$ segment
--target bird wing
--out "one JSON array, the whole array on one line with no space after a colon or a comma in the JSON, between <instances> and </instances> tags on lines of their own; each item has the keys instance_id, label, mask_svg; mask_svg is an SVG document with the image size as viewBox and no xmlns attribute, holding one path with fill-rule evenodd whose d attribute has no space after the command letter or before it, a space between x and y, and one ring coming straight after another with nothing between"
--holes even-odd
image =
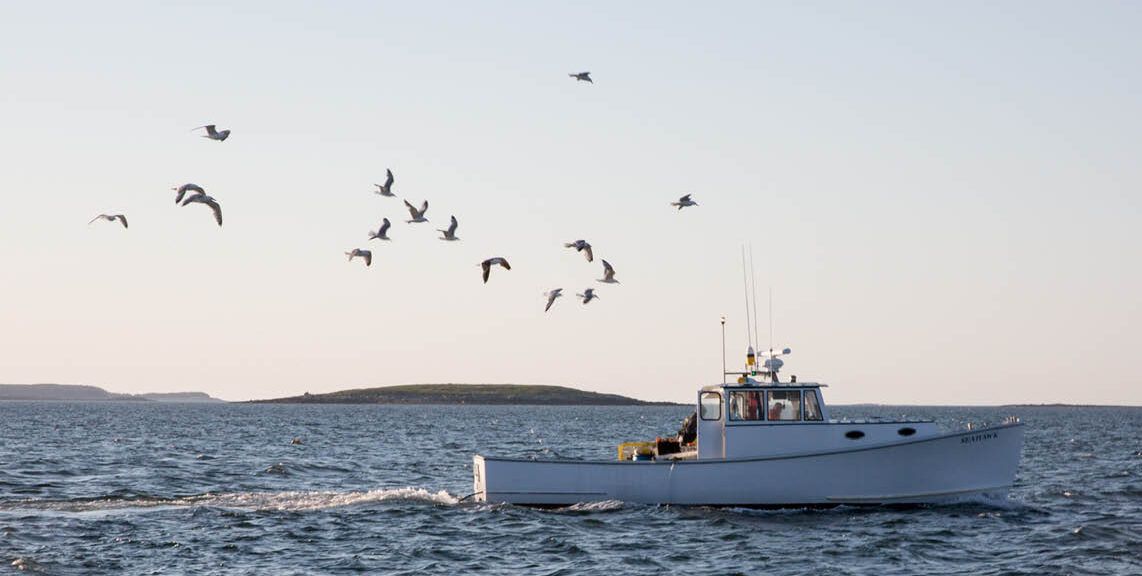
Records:
<instances>
[{"instance_id":1,"label":"bird wing","mask_svg":"<svg viewBox=\"0 0 1142 576\"><path fill-rule=\"evenodd\" d=\"M458 222L454 215L451 218L451 224L447 232L449 236L453 235L458 226Z\"/></svg>"},{"instance_id":2,"label":"bird wing","mask_svg":"<svg viewBox=\"0 0 1142 576\"><path fill-rule=\"evenodd\" d=\"M102 214L100 214L89 221L89 224L93 223L103 217L105 216Z\"/></svg>"},{"instance_id":3,"label":"bird wing","mask_svg":"<svg viewBox=\"0 0 1142 576\"><path fill-rule=\"evenodd\" d=\"M419 213L422 217L427 210L429 205L427 200L426 199L423 203Z\"/></svg>"},{"instance_id":4,"label":"bird wing","mask_svg":"<svg viewBox=\"0 0 1142 576\"><path fill-rule=\"evenodd\" d=\"M414 206L410 204L407 200L404 200L404 202L409 211L412 218L417 218L418 214Z\"/></svg>"},{"instance_id":5,"label":"bird wing","mask_svg":"<svg viewBox=\"0 0 1142 576\"><path fill-rule=\"evenodd\" d=\"M500 257L499 262L501 266L508 270L512 270L510 265L506 259L501 258Z\"/></svg>"},{"instance_id":6,"label":"bird wing","mask_svg":"<svg viewBox=\"0 0 1142 576\"><path fill-rule=\"evenodd\" d=\"M361 255L364 259L367 266L371 266L371 261L372 257L371 252L372 251L362 250Z\"/></svg>"},{"instance_id":7,"label":"bird wing","mask_svg":"<svg viewBox=\"0 0 1142 576\"><path fill-rule=\"evenodd\" d=\"M386 169L386 180L384 186L387 190L394 182L394 178L393 174L390 169Z\"/></svg>"},{"instance_id":8,"label":"bird wing","mask_svg":"<svg viewBox=\"0 0 1142 576\"><path fill-rule=\"evenodd\" d=\"M590 245L586 245L583 250L585 251L585 255L588 262L592 262L593 260L593 253L592 249Z\"/></svg>"},{"instance_id":9,"label":"bird wing","mask_svg":"<svg viewBox=\"0 0 1142 576\"><path fill-rule=\"evenodd\" d=\"M113 216L113 219L118 219L126 230L128 228L128 224L127 220L125 216L121 214L120 214Z\"/></svg>"},{"instance_id":10,"label":"bird wing","mask_svg":"<svg viewBox=\"0 0 1142 576\"><path fill-rule=\"evenodd\" d=\"M488 280L490 272L491 263L487 260L481 263L483 271L483 280L485 284Z\"/></svg>"},{"instance_id":11,"label":"bird wing","mask_svg":"<svg viewBox=\"0 0 1142 576\"><path fill-rule=\"evenodd\" d=\"M690 201L691 194L686 194L679 199L680 202L686 202Z\"/></svg>"},{"instance_id":12,"label":"bird wing","mask_svg":"<svg viewBox=\"0 0 1142 576\"><path fill-rule=\"evenodd\" d=\"M383 222L379 230L379 235L383 236L391 226L389 219L383 217Z\"/></svg>"},{"instance_id":13,"label":"bird wing","mask_svg":"<svg viewBox=\"0 0 1142 576\"><path fill-rule=\"evenodd\" d=\"M219 226L222 226L222 214L220 204L213 200L203 200L203 204L204 203L211 207L216 221Z\"/></svg>"},{"instance_id":14,"label":"bird wing","mask_svg":"<svg viewBox=\"0 0 1142 576\"><path fill-rule=\"evenodd\" d=\"M545 308L545 312L549 310L556 298L561 295L561 288L557 288L547 293L548 300Z\"/></svg>"},{"instance_id":15,"label":"bird wing","mask_svg":"<svg viewBox=\"0 0 1142 576\"><path fill-rule=\"evenodd\" d=\"M194 202L205 202L208 197L204 194L200 193L197 193L192 195L187 196L181 205L184 206Z\"/></svg>"}]
</instances>

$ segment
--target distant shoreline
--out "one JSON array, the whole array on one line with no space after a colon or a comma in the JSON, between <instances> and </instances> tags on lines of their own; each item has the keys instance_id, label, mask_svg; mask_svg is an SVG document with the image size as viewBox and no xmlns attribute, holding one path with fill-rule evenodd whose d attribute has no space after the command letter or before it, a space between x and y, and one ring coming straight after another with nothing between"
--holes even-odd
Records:
<instances>
[{"instance_id":1,"label":"distant shoreline","mask_svg":"<svg viewBox=\"0 0 1142 576\"><path fill-rule=\"evenodd\" d=\"M110 402L114 401L172 403L224 403L224 401L200 392L125 394L112 393L96 386L55 384L30 384L24 385L0 384L0 401L47 401Z\"/></svg>"},{"instance_id":2,"label":"distant shoreline","mask_svg":"<svg viewBox=\"0 0 1142 576\"><path fill-rule=\"evenodd\" d=\"M282 398L247 401L248 403L277 404L425 404L448 405L587 405L612 406L683 406L688 404L644 401L619 395L590 392L560 386L522 385L450 384L421 384L347 390L322 394L308 394Z\"/></svg>"}]
</instances>

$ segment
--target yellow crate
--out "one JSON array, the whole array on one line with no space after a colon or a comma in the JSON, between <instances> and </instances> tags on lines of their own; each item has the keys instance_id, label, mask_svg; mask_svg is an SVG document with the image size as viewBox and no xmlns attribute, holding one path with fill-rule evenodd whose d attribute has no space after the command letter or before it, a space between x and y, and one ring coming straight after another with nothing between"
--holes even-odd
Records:
<instances>
[{"instance_id":1,"label":"yellow crate","mask_svg":"<svg viewBox=\"0 0 1142 576\"><path fill-rule=\"evenodd\" d=\"M618 446L618 460L631 460L633 455L644 448L652 452L655 446L655 442L626 442L628 443L623 443Z\"/></svg>"}]
</instances>

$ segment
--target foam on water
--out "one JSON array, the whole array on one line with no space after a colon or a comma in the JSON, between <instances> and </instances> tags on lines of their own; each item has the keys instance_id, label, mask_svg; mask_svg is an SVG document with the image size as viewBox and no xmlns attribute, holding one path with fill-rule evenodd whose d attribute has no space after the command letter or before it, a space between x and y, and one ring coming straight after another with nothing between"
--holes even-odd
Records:
<instances>
[{"instance_id":1,"label":"foam on water","mask_svg":"<svg viewBox=\"0 0 1142 576\"><path fill-rule=\"evenodd\" d=\"M173 499L151 498L108 498L61 500L27 499L0 502L0 512L24 510L47 510L61 512L87 512L172 507L192 507L196 506L261 510L274 510L293 511L318 510L382 502L399 503L429 503L439 505L456 505L460 499L443 490L434 493L422 488L407 487L399 489L388 489L357 492L312 491L260 492L206 494Z\"/></svg>"}]
</instances>

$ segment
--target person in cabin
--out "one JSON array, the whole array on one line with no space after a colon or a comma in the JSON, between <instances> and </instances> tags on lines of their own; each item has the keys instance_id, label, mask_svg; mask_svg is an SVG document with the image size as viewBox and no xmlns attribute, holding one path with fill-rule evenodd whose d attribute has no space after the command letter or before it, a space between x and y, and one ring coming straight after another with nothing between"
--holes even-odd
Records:
<instances>
[{"instance_id":1,"label":"person in cabin","mask_svg":"<svg viewBox=\"0 0 1142 576\"><path fill-rule=\"evenodd\" d=\"M745 418L747 420L761 420L761 405L760 394L755 392L756 393L749 393L746 413Z\"/></svg>"},{"instance_id":2,"label":"person in cabin","mask_svg":"<svg viewBox=\"0 0 1142 576\"><path fill-rule=\"evenodd\" d=\"M768 420L780 420L782 412L784 408L784 404L781 402L777 402L772 405L769 411L768 416Z\"/></svg>"}]
</instances>

